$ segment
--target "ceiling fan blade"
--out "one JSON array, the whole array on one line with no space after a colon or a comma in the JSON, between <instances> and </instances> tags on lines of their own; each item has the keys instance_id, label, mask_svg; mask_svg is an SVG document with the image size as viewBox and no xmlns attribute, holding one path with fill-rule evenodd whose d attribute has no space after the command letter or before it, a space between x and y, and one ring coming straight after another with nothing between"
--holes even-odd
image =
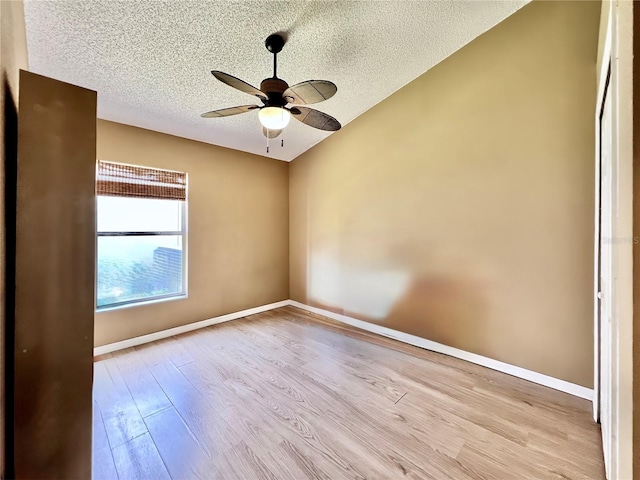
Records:
<instances>
[{"instance_id":1,"label":"ceiling fan blade","mask_svg":"<svg viewBox=\"0 0 640 480\"><path fill-rule=\"evenodd\" d=\"M289 103L302 105L318 103L331 98L337 91L336 85L329 81L321 80L308 80L289 87L283 94L283 96Z\"/></svg>"},{"instance_id":2,"label":"ceiling fan blade","mask_svg":"<svg viewBox=\"0 0 640 480\"><path fill-rule=\"evenodd\" d=\"M276 138L277 137L281 134L283 130L281 129L268 129L264 127L263 128L263 132L264 136L270 139Z\"/></svg>"},{"instance_id":3,"label":"ceiling fan blade","mask_svg":"<svg viewBox=\"0 0 640 480\"><path fill-rule=\"evenodd\" d=\"M294 118L305 124L318 129L328 131L336 131L341 128L341 124L333 117L320 111L305 107L292 107L290 110Z\"/></svg>"},{"instance_id":4,"label":"ceiling fan blade","mask_svg":"<svg viewBox=\"0 0 640 480\"><path fill-rule=\"evenodd\" d=\"M263 92L249 84L233 76L220 71L214 71L210 72L219 80L228 85L245 93L256 96L262 100L266 101L269 97Z\"/></svg>"},{"instance_id":5,"label":"ceiling fan blade","mask_svg":"<svg viewBox=\"0 0 640 480\"><path fill-rule=\"evenodd\" d=\"M225 117L239 114L247 112L255 109L259 109L260 107L256 105L245 105L241 106L226 108L208 112L201 114L201 117L206 118L212 118Z\"/></svg>"}]
</instances>

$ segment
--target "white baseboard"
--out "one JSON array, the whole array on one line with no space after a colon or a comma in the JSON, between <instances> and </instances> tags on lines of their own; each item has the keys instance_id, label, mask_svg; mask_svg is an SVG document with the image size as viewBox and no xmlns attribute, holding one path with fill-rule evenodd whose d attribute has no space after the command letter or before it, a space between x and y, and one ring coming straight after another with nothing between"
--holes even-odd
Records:
<instances>
[{"instance_id":1,"label":"white baseboard","mask_svg":"<svg viewBox=\"0 0 640 480\"><path fill-rule=\"evenodd\" d=\"M100 355L166 338L187 332L285 306L292 306L333 319L352 326L415 346L454 357L520 378L592 401L594 392L592 389L519 367L486 357L385 327L315 307L309 306L293 300L284 300L278 302L220 316L197 322L113 343L94 348L94 356Z\"/></svg>"},{"instance_id":2,"label":"white baseboard","mask_svg":"<svg viewBox=\"0 0 640 480\"><path fill-rule=\"evenodd\" d=\"M241 311L235 312L204 320L165 330L144 335L94 348L94 356L102 355L123 349L140 345L206 327L260 313L266 311L290 305L290 300L284 300L282 301L273 303Z\"/></svg>"},{"instance_id":3,"label":"white baseboard","mask_svg":"<svg viewBox=\"0 0 640 480\"><path fill-rule=\"evenodd\" d=\"M592 401L593 397L593 389L588 388L526 369L476 354L442 344L409 334L339 314L291 300L289 305L330 318L361 329L400 341L408 344L461 359L529 381Z\"/></svg>"}]
</instances>

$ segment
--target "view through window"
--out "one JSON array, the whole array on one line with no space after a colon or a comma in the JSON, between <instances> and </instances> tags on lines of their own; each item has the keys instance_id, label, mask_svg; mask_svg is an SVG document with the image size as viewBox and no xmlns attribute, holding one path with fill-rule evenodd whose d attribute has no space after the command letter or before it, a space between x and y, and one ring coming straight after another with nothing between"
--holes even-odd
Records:
<instances>
[{"instance_id":1,"label":"view through window","mask_svg":"<svg viewBox=\"0 0 640 480\"><path fill-rule=\"evenodd\" d=\"M98 180L97 217L98 242L97 249L97 307L101 308L185 294L184 265L185 201L171 198L144 198L145 190L152 182L144 175L136 181L127 178L114 181L110 179L101 185L99 167ZM127 196L133 190L136 196ZM115 193L119 196L100 194ZM163 196L176 197L172 194Z\"/></svg>"}]
</instances>

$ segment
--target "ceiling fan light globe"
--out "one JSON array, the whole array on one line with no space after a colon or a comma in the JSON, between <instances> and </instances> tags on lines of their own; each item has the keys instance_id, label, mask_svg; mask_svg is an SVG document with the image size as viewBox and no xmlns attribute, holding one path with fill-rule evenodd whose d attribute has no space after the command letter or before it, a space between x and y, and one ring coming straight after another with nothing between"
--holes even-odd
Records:
<instances>
[{"instance_id":1,"label":"ceiling fan light globe","mask_svg":"<svg viewBox=\"0 0 640 480\"><path fill-rule=\"evenodd\" d=\"M265 107L260 110L259 115L259 120L264 127L271 130L279 130L285 128L289 123L291 115L289 111L283 108L277 107Z\"/></svg>"}]
</instances>

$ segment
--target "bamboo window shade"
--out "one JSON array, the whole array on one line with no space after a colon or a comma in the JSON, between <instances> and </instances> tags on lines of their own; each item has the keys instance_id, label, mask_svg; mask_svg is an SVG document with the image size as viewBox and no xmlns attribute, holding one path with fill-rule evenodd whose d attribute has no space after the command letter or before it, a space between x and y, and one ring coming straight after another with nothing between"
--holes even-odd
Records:
<instances>
[{"instance_id":1,"label":"bamboo window shade","mask_svg":"<svg viewBox=\"0 0 640 480\"><path fill-rule=\"evenodd\" d=\"M103 161L98 161L97 169L96 190L97 195L157 199L180 200L186 200L186 173L118 163Z\"/></svg>"}]
</instances>

